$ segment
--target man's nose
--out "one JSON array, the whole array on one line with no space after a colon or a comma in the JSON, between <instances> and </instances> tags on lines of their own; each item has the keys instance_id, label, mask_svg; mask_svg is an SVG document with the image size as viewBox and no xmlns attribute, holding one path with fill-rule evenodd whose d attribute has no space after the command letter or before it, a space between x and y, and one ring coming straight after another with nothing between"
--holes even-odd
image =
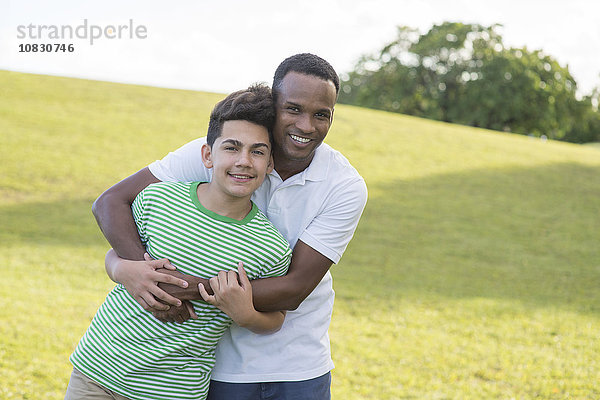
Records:
<instances>
[{"instance_id":1,"label":"man's nose","mask_svg":"<svg viewBox=\"0 0 600 400\"><path fill-rule=\"evenodd\" d=\"M296 128L301 131L305 133L310 133L314 132L314 125L311 116L307 114L303 114L299 116L296 122Z\"/></svg>"}]
</instances>

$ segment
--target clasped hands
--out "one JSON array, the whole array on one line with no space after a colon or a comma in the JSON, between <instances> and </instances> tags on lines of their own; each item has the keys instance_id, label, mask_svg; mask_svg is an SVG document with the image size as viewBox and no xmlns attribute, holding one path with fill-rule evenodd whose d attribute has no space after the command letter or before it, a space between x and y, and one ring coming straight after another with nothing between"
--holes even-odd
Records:
<instances>
[{"instance_id":1,"label":"clasped hands","mask_svg":"<svg viewBox=\"0 0 600 400\"><path fill-rule=\"evenodd\" d=\"M232 271L220 271L217 276L207 279L183 274L177 271L175 266L166 259L154 260L146 253L143 261L133 261L121 259L119 263L117 280L122 284L130 294L145 310L150 312L159 320L164 323L169 322L182 323L190 319L198 319L190 300L203 300L217 307L230 316L235 321L238 314L241 319L248 308L254 309L252 301L252 289L242 263L238 263L238 272Z\"/></svg>"}]
</instances>

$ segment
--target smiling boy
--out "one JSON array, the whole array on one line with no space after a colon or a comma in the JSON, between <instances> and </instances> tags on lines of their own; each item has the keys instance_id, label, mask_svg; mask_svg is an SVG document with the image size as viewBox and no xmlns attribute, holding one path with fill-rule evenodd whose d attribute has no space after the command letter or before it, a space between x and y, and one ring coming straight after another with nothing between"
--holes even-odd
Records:
<instances>
[{"instance_id":1,"label":"smiling boy","mask_svg":"<svg viewBox=\"0 0 600 400\"><path fill-rule=\"evenodd\" d=\"M210 374L215 362L215 348L220 337L235 319L236 324L257 333L273 332L281 328L285 312L256 312L252 302L252 290L248 279L285 275L292 254L287 242L251 200L252 195L273 168L270 133L273 124L274 112L270 88L258 85L243 91L235 92L216 105L211 115L207 139L199 154L205 167L213 171L211 182L173 183L158 183L150 185L134 199L132 210L139 235L148 253L155 258L168 258L183 273L209 278L219 273L213 296L205 295L207 299L222 298L224 311L202 301L192 301L196 317L181 324L161 323L141 307L122 285L117 285L108 295L70 358L74 368L65 399L203 399L207 396ZM234 268L238 265L240 284Z\"/></svg>"}]
</instances>

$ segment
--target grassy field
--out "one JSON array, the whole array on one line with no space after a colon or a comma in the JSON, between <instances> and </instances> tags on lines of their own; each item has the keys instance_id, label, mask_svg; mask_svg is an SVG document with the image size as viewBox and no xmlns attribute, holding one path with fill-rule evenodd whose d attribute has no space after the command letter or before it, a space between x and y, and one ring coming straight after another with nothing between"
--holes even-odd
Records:
<instances>
[{"instance_id":1,"label":"grassy field","mask_svg":"<svg viewBox=\"0 0 600 400\"><path fill-rule=\"evenodd\" d=\"M482 130L340 105L327 142L342 151L365 177L371 197L356 235L339 265L333 267L336 306L330 331L334 361L333 398L338 399L595 399L600 397L600 156L597 146L580 146ZM206 131L209 109L223 95L116 84L0 71L0 132L4 157L0 166L0 299L0 399L62 399L70 372L69 355L112 284L103 271L103 257L108 247L98 230L90 211L91 202L105 188Z\"/></svg>"}]
</instances>

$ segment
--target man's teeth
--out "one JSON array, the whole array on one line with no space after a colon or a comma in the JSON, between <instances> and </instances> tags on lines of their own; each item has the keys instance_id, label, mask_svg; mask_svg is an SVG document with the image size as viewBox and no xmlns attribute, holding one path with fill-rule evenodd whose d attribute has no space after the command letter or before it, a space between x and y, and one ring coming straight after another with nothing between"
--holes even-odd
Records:
<instances>
[{"instance_id":1,"label":"man's teeth","mask_svg":"<svg viewBox=\"0 0 600 400\"><path fill-rule=\"evenodd\" d=\"M290 135L293 140L303 143L307 143L312 139L304 138L291 134L292 135Z\"/></svg>"}]
</instances>

